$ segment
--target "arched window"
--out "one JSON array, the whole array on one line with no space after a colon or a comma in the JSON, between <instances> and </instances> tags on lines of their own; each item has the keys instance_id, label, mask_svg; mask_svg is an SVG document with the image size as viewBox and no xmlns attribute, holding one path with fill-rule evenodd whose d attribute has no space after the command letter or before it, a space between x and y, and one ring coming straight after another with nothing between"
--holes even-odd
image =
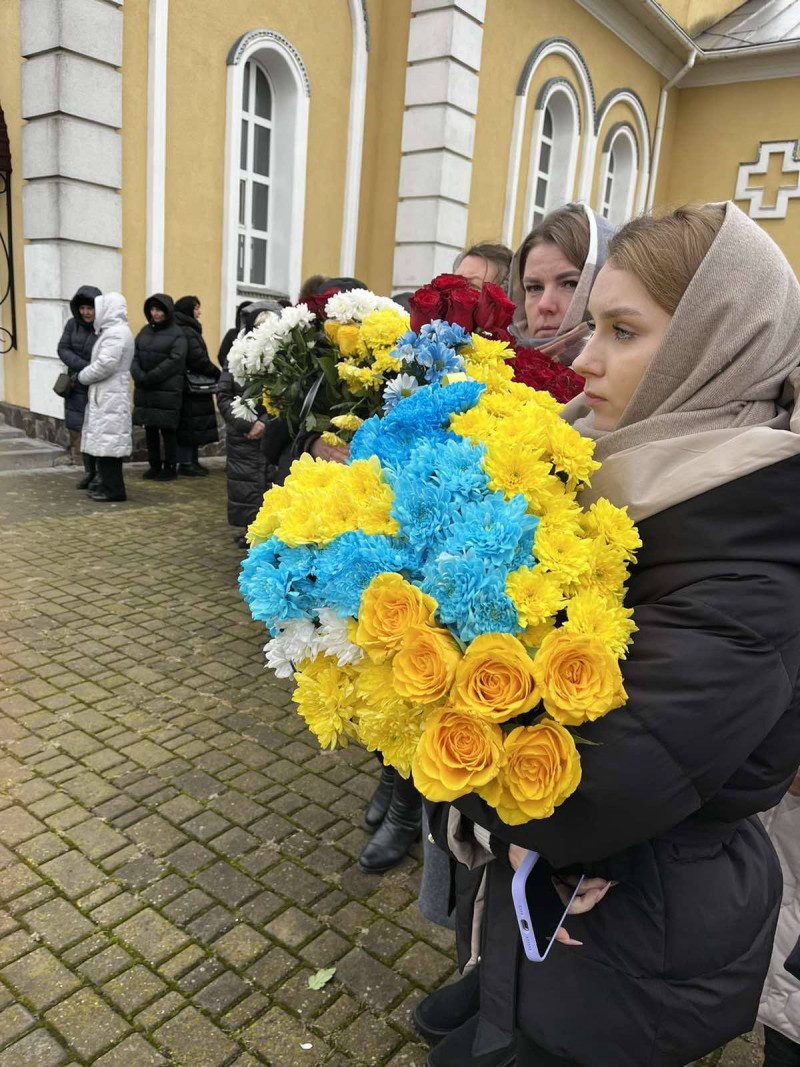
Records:
<instances>
[{"instance_id":1,"label":"arched window","mask_svg":"<svg viewBox=\"0 0 800 1067\"><path fill-rule=\"evenodd\" d=\"M535 112L525 216L527 228L531 228L541 222L548 212L570 201L573 196L580 131L580 113L576 92L566 80L557 79L547 83L540 93Z\"/></svg>"},{"instance_id":2,"label":"arched window","mask_svg":"<svg viewBox=\"0 0 800 1067\"><path fill-rule=\"evenodd\" d=\"M598 195L598 211L614 225L619 226L631 217L638 170L638 149L635 136L629 125L619 122L609 131L604 144Z\"/></svg>"},{"instance_id":3,"label":"arched window","mask_svg":"<svg viewBox=\"0 0 800 1067\"><path fill-rule=\"evenodd\" d=\"M301 281L305 199L310 82L299 53L284 36L266 28L244 34L229 51L222 255L221 312L225 324L233 320L235 307L242 298L269 295L296 297Z\"/></svg>"},{"instance_id":4,"label":"arched window","mask_svg":"<svg viewBox=\"0 0 800 1067\"><path fill-rule=\"evenodd\" d=\"M249 60L244 68L242 88L239 193L237 264L237 283L268 287L268 254L270 231L270 187L272 170L273 92L269 77L257 60Z\"/></svg>"}]
</instances>

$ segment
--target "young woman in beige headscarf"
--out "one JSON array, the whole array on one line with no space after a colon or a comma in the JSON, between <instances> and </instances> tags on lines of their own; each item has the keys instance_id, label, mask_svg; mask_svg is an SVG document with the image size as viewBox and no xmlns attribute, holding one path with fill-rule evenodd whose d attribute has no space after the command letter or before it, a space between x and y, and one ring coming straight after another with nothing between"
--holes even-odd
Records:
<instances>
[{"instance_id":1,"label":"young woman in beige headscarf","mask_svg":"<svg viewBox=\"0 0 800 1067\"><path fill-rule=\"evenodd\" d=\"M683 209L661 219L637 218L613 239L588 305L597 329L574 368L586 378L586 391L565 409L565 417L596 442L602 465L582 503L604 496L628 508L644 540L627 595L639 630L622 671L629 699L626 707L581 729L583 782L550 819L510 828L477 795L429 808L432 833L458 859L457 906L461 966L481 958L472 1018L464 1019L466 979L422 1001L416 1017L444 1038L428 1059L431 1067L504 1067L516 1062L527 1067L683 1067L754 1025L781 899L780 867L757 813L773 807L790 786L800 759L800 415L794 408L794 385L800 365L800 285L772 239L731 203ZM521 954L510 882L527 849L538 851L559 871L587 876L589 890L544 964L531 964ZM482 908L482 943L470 940Z\"/></svg>"}]
</instances>

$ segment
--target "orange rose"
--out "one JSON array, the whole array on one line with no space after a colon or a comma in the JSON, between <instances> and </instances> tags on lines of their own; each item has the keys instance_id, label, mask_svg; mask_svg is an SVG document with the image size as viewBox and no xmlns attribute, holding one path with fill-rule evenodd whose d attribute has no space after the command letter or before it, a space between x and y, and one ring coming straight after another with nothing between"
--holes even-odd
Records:
<instances>
[{"instance_id":1,"label":"orange rose","mask_svg":"<svg viewBox=\"0 0 800 1067\"><path fill-rule=\"evenodd\" d=\"M547 719L535 725L513 729L504 739L504 750L507 762L495 779L479 790L481 796L495 809L502 820L510 825L520 825L532 819L547 819L559 805L576 790L581 779L581 762L575 743L568 731L558 724Z\"/></svg>"},{"instance_id":2,"label":"orange rose","mask_svg":"<svg viewBox=\"0 0 800 1067\"><path fill-rule=\"evenodd\" d=\"M470 711L496 723L503 722L532 709L539 701L531 659L521 642L509 634L492 633L479 636L472 641L457 668L452 694L452 705L459 710Z\"/></svg>"},{"instance_id":3,"label":"orange rose","mask_svg":"<svg viewBox=\"0 0 800 1067\"><path fill-rule=\"evenodd\" d=\"M394 572L384 572L373 579L362 594L358 623L354 640L377 663L381 663L400 649L410 628L431 623L438 603Z\"/></svg>"},{"instance_id":4,"label":"orange rose","mask_svg":"<svg viewBox=\"0 0 800 1067\"><path fill-rule=\"evenodd\" d=\"M618 659L603 642L594 637L558 629L545 637L535 657L533 665L537 684L541 691L545 708L552 717L565 725L577 726L586 721L592 721L623 705L627 700Z\"/></svg>"},{"instance_id":5,"label":"orange rose","mask_svg":"<svg viewBox=\"0 0 800 1067\"><path fill-rule=\"evenodd\" d=\"M416 626L408 630L402 648L395 656L392 664L395 690L402 696L420 703L431 703L446 696L450 689L457 666L461 659L461 651L447 630L425 626Z\"/></svg>"},{"instance_id":6,"label":"orange rose","mask_svg":"<svg viewBox=\"0 0 800 1067\"><path fill-rule=\"evenodd\" d=\"M435 802L451 801L485 786L498 774L506 759L503 749L503 736L499 727L476 717L445 708L433 713L418 745L412 764L414 782L421 793L428 799Z\"/></svg>"}]
</instances>

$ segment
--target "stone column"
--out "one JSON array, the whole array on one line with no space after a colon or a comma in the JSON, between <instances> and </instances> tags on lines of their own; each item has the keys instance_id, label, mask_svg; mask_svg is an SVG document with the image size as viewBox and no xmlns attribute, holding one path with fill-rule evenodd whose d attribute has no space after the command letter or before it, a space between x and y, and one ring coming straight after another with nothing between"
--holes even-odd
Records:
<instances>
[{"instance_id":1,"label":"stone column","mask_svg":"<svg viewBox=\"0 0 800 1067\"><path fill-rule=\"evenodd\" d=\"M122 0L21 0L21 52L26 61L22 68L22 117L28 120L22 132L23 221L25 281L29 366L29 407L34 412L62 417L64 402L52 392L52 384L63 367L57 359L57 344L69 313L69 299L81 284L93 284L105 291L121 289L122 81Z\"/></svg>"},{"instance_id":2,"label":"stone column","mask_svg":"<svg viewBox=\"0 0 800 1067\"><path fill-rule=\"evenodd\" d=\"M465 245L486 0L411 0L412 18L409 36L401 162L395 241L393 285L395 291L414 289L437 274L451 269L453 258Z\"/></svg>"}]
</instances>

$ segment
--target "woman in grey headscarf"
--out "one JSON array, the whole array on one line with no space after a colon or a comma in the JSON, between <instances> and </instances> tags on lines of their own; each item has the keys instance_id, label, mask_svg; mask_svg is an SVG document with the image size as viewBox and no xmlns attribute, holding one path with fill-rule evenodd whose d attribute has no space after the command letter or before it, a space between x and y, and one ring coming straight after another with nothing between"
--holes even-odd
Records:
<instances>
[{"instance_id":1,"label":"woman in grey headscarf","mask_svg":"<svg viewBox=\"0 0 800 1067\"><path fill-rule=\"evenodd\" d=\"M569 366L581 351L588 336L587 307L593 283L605 260L608 243L614 231L610 222L583 204L573 203L552 212L528 234L513 259L509 283L509 294L516 307L511 329L517 347L536 347Z\"/></svg>"}]
</instances>

